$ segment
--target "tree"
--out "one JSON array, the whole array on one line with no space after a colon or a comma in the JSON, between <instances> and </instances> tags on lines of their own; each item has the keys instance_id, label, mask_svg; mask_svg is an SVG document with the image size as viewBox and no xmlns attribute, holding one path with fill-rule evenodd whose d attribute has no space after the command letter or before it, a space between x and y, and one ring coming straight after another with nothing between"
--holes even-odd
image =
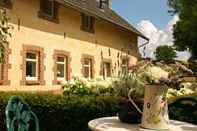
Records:
<instances>
[{"instance_id":1,"label":"tree","mask_svg":"<svg viewBox=\"0 0 197 131\"><path fill-rule=\"evenodd\" d=\"M174 47L170 46L165 45L163 46L156 47L158 48L156 50L155 53L156 60L160 60L169 61L173 60L177 57L177 53L176 52L173 48Z\"/></svg>"},{"instance_id":2,"label":"tree","mask_svg":"<svg viewBox=\"0 0 197 131\"><path fill-rule=\"evenodd\" d=\"M179 15L180 20L177 23L174 27L173 31L174 41L174 45L176 48L176 50L180 51L189 50L192 56L191 59L197 59L197 0L168 0L168 4L170 7L170 8L169 12L173 14L174 15Z\"/></svg>"},{"instance_id":3,"label":"tree","mask_svg":"<svg viewBox=\"0 0 197 131\"><path fill-rule=\"evenodd\" d=\"M6 11L5 10L0 8L0 63L2 63L4 59L4 56L5 50L8 44L8 40L7 40L9 36L11 36L10 32L8 31L11 29L11 25L9 25L8 20L9 20L6 14Z\"/></svg>"}]
</instances>

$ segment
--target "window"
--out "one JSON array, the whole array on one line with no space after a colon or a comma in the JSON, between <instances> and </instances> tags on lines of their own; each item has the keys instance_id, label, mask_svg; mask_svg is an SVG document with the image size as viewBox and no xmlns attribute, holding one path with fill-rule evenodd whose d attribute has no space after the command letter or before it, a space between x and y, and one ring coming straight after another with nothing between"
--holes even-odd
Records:
<instances>
[{"instance_id":1,"label":"window","mask_svg":"<svg viewBox=\"0 0 197 131\"><path fill-rule=\"evenodd\" d=\"M54 72L54 78L53 83L54 85L59 84L64 81L69 81L71 76L71 66L70 64L71 60L70 53L66 51L62 50L54 50L54 56L53 54L54 64L53 70Z\"/></svg>"},{"instance_id":2,"label":"window","mask_svg":"<svg viewBox=\"0 0 197 131\"><path fill-rule=\"evenodd\" d=\"M7 8L11 8L12 6L11 0L0 0L0 6Z\"/></svg>"},{"instance_id":3,"label":"window","mask_svg":"<svg viewBox=\"0 0 197 131\"><path fill-rule=\"evenodd\" d=\"M111 63L107 62L103 62L103 78L105 79L109 77L111 77Z\"/></svg>"},{"instance_id":4,"label":"window","mask_svg":"<svg viewBox=\"0 0 197 131\"><path fill-rule=\"evenodd\" d=\"M122 71L122 73L126 73L128 71L129 59L127 58L123 58L122 61L121 65Z\"/></svg>"},{"instance_id":5,"label":"window","mask_svg":"<svg viewBox=\"0 0 197 131\"><path fill-rule=\"evenodd\" d=\"M4 64L0 63L0 81L3 81L4 77L3 78L4 70Z\"/></svg>"},{"instance_id":6,"label":"window","mask_svg":"<svg viewBox=\"0 0 197 131\"><path fill-rule=\"evenodd\" d=\"M57 81L61 81L68 80L67 75L67 71L68 73L67 68L67 58L65 57L59 56L61 57L57 57L56 65L57 69L57 75L56 73L57 77Z\"/></svg>"},{"instance_id":7,"label":"window","mask_svg":"<svg viewBox=\"0 0 197 131\"><path fill-rule=\"evenodd\" d=\"M84 61L84 66L83 64L84 68L83 66L84 70L84 77L87 78L92 78L92 60L88 58L85 58Z\"/></svg>"},{"instance_id":8,"label":"window","mask_svg":"<svg viewBox=\"0 0 197 131\"><path fill-rule=\"evenodd\" d=\"M41 11L46 15L50 17L54 17L54 1L46 0L41 0Z\"/></svg>"},{"instance_id":9,"label":"window","mask_svg":"<svg viewBox=\"0 0 197 131\"><path fill-rule=\"evenodd\" d=\"M29 81L37 81L38 79L38 63L39 65L38 60L38 55L37 53L27 52L26 55L26 80Z\"/></svg>"},{"instance_id":10,"label":"window","mask_svg":"<svg viewBox=\"0 0 197 131\"><path fill-rule=\"evenodd\" d=\"M85 15L87 14L82 14L82 22L81 29L88 32L94 33L94 18L91 16Z\"/></svg>"},{"instance_id":11,"label":"window","mask_svg":"<svg viewBox=\"0 0 197 131\"><path fill-rule=\"evenodd\" d=\"M9 46L5 46L5 47L1 45L0 47L3 48L4 48L4 59L1 61L0 66L0 85L9 85L10 84L10 80L8 80L8 71L11 67L11 64L9 62L9 55L11 50L7 47Z\"/></svg>"},{"instance_id":12,"label":"window","mask_svg":"<svg viewBox=\"0 0 197 131\"><path fill-rule=\"evenodd\" d=\"M92 59L88 58L84 58L83 69L83 76L86 78L90 78L88 79L93 78L93 69L92 71L93 67Z\"/></svg>"},{"instance_id":13,"label":"window","mask_svg":"<svg viewBox=\"0 0 197 131\"><path fill-rule=\"evenodd\" d=\"M55 4L54 0L41 0L40 3L40 7L39 16L42 18L52 21L57 22L56 17L57 12L56 3Z\"/></svg>"},{"instance_id":14,"label":"window","mask_svg":"<svg viewBox=\"0 0 197 131\"><path fill-rule=\"evenodd\" d=\"M45 84L44 77L45 66L44 65L44 57L45 57L44 53L44 49L40 47L31 45L23 45L23 50L21 54L23 59L23 63L21 65L22 72L22 76L21 85L43 85Z\"/></svg>"},{"instance_id":15,"label":"window","mask_svg":"<svg viewBox=\"0 0 197 131\"><path fill-rule=\"evenodd\" d=\"M8 0L0 0L0 4L1 6L5 6L7 4Z\"/></svg>"},{"instance_id":16,"label":"window","mask_svg":"<svg viewBox=\"0 0 197 131\"><path fill-rule=\"evenodd\" d=\"M100 9L104 9L106 5L107 7L109 4L109 0L99 0L99 7Z\"/></svg>"}]
</instances>

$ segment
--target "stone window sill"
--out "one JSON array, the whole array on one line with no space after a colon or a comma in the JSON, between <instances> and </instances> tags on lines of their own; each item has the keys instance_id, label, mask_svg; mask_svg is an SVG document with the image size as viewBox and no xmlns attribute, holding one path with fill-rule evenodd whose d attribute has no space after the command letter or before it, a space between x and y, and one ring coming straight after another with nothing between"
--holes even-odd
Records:
<instances>
[{"instance_id":1,"label":"stone window sill","mask_svg":"<svg viewBox=\"0 0 197 131\"><path fill-rule=\"evenodd\" d=\"M83 27L81 27L81 30L86 32L94 34L95 33L94 29L89 30L91 29L87 29Z\"/></svg>"},{"instance_id":2,"label":"stone window sill","mask_svg":"<svg viewBox=\"0 0 197 131\"><path fill-rule=\"evenodd\" d=\"M25 81L26 85L40 85L40 81L26 81L26 83Z\"/></svg>"}]
</instances>

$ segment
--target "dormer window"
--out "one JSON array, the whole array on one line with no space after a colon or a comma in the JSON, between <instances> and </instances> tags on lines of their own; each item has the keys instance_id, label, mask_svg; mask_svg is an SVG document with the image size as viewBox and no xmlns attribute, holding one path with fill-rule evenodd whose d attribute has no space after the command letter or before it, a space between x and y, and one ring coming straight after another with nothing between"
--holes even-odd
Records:
<instances>
[{"instance_id":1,"label":"dormer window","mask_svg":"<svg viewBox=\"0 0 197 131\"><path fill-rule=\"evenodd\" d=\"M46 0L41 0L41 9L44 14L50 17L54 17L54 1Z\"/></svg>"},{"instance_id":2,"label":"dormer window","mask_svg":"<svg viewBox=\"0 0 197 131\"><path fill-rule=\"evenodd\" d=\"M100 9L104 9L106 5L107 7L109 4L109 0L99 0L99 7Z\"/></svg>"},{"instance_id":3,"label":"dormer window","mask_svg":"<svg viewBox=\"0 0 197 131\"><path fill-rule=\"evenodd\" d=\"M12 7L12 3L11 0L0 0L0 6L7 8L11 9L10 8Z\"/></svg>"},{"instance_id":4,"label":"dormer window","mask_svg":"<svg viewBox=\"0 0 197 131\"><path fill-rule=\"evenodd\" d=\"M56 19L56 11L57 13L56 9L57 10L55 1L53 0L40 0L40 7L39 16L40 16L45 19L53 21Z\"/></svg>"},{"instance_id":5,"label":"dormer window","mask_svg":"<svg viewBox=\"0 0 197 131\"><path fill-rule=\"evenodd\" d=\"M84 14L81 15L81 21L82 19L81 23L82 21L81 25L82 23L81 28L82 30L87 32L94 33L94 17Z\"/></svg>"}]
</instances>

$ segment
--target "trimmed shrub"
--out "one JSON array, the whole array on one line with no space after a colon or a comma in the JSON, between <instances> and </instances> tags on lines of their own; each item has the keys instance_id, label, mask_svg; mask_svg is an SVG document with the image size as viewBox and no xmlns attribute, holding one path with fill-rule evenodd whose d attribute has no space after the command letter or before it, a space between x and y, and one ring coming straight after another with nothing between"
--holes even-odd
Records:
<instances>
[{"instance_id":1,"label":"trimmed shrub","mask_svg":"<svg viewBox=\"0 0 197 131\"><path fill-rule=\"evenodd\" d=\"M22 97L24 101L28 103L34 113L38 116L39 120L40 127L40 131L88 131L88 122L93 119L103 117L111 116L115 116L119 110L118 103L120 98L112 96L81 96L71 95L67 96L63 95L56 95L45 93L46 94L20 93L8 93L0 92L0 131L6 131L5 110L8 101L10 97L16 95ZM181 112L177 112L180 106L176 104L171 104L169 111L170 117L174 119L187 121L188 122L196 123L197 116L195 112L189 119L187 115ZM195 99L197 95L194 95ZM189 113L191 112L186 112Z\"/></svg>"},{"instance_id":2,"label":"trimmed shrub","mask_svg":"<svg viewBox=\"0 0 197 131\"><path fill-rule=\"evenodd\" d=\"M160 60L167 61L172 61L177 57L177 53L176 52L172 46L164 45L162 46L157 47L156 52L155 50L155 54L156 60L162 61Z\"/></svg>"},{"instance_id":3,"label":"trimmed shrub","mask_svg":"<svg viewBox=\"0 0 197 131\"><path fill-rule=\"evenodd\" d=\"M110 97L106 96L102 97L96 96L98 97L92 96L86 96L82 97L78 96L72 96L70 95L69 97L57 95L47 94L40 94L20 93L0 93L0 127L1 131L6 131L5 112L5 108L10 97L14 95L16 95L22 97L29 105L34 113L38 116L40 125L40 130L43 131L87 131L88 129L88 122L93 119L101 117L117 115L116 114L118 111L117 100L118 99L111 96Z\"/></svg>"},{"instance_id":4,"label":"trimmed shrub","mask_svg":"<svg viewBox=\"0 0 197 131\"><path fill-rule=\"evenodd\" d=\"M193 96L188 96L177 98L178 99L174 102L170 104L169 105L169 114L171 119L174 119L182 121L189 122L195 124L197 124L197 94L195 97L195 95Z\"/></svg>"}]
</instances>

